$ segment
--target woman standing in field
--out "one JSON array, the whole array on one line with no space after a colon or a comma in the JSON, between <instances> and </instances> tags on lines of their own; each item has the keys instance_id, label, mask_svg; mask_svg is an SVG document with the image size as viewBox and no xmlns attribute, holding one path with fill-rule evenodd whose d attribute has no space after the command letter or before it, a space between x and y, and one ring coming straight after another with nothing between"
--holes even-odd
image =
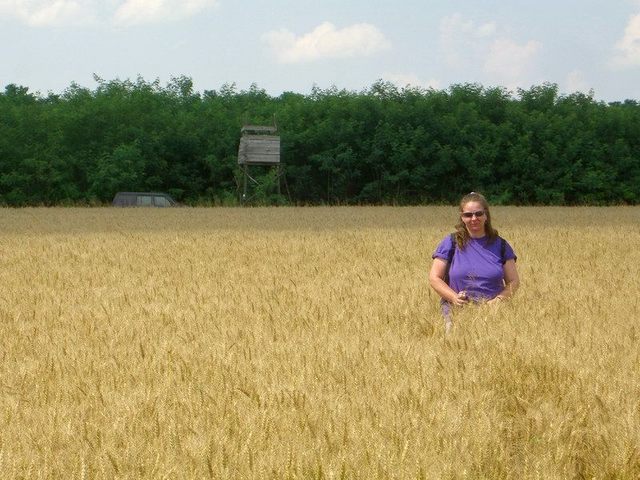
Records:
<instances>
[{"instance_id":1,"label":"woman standing in field","mask_svg":"<svg viewBox=\"0 0 640 480\"><path fill-rule=\"evenodd\" d=\"M455 227L456 231L441 242L432 256L433 262L429 275L429 281L432 288L440 295L445 319L445 326L448 332L452 326L451 306L462 306L470 302L493 304L501 301L513 295L520 284L516 266L516 255L511 247L492 226L488 203L483 195L472 192L461 199L459 208L460 219Z\"/></svg>"}]
</instances>

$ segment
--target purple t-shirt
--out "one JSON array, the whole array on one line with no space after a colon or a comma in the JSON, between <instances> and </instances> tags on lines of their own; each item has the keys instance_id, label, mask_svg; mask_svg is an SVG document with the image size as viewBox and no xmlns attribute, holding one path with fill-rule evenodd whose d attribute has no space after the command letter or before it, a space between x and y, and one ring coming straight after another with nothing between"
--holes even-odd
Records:
<instances>
[{"instance_id":1,"label":"purple t-shirt","mask_svg":"<svg viewBox=\"0 0 640 480\"><path fill-rule=\"evenodd\" d=\"M471 238L465 247L461 249L456 246L449 274L449 285L455 292L466 291L468 296L472 300L491 299L500 294L504 287L504 278L503 263L501 257L501 241L499 237L494 241L489 243L487 237L477 238ZM450 234L439 244L431 258L440 258L446 261L453 243ZM517 259L512 247L505 240L505 249L504 260Z\"/></svg>"}]
</instances>

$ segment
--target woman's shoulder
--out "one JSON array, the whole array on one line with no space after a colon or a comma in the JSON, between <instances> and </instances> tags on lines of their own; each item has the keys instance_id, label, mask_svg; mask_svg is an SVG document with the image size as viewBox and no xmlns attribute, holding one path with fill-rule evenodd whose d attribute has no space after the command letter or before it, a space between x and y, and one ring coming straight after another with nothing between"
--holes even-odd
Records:
<instances>
[{"instance_id":1,"label":"woman's shoulder","mask_svg":"<svg viewBox=\"0 0 640 480\"><path fill-rule=\"evenodd\" d=\"M499 249L501 258L503 263L507 260L514 259L516 261L517 257L511 245L504 237L497 235L496 238L496 248Z\"/></svg>"},{"instance_id":2,"label":"woman's shoulder","mask_svg":"<svg viewBox=\"0 0 640 480\"><path fill-rule=\"evenodd\" d=\"M450 248L450 247L454 247L456 242L455 239L455 232L454 232L445 236L439 244L444 245Z\"/></svg>"},{"instance_id":3,"label":"woman's shoulder","mask_svg":"<svg viewBox=\"0 0 640 480\"><path fill-rule=\"evenodd\" d=\"M456 235L452 233L444 237L437 246L432 258L439 258L448 259L450 252L455 246L454 235Z\"/></svg>"}]
</instances>

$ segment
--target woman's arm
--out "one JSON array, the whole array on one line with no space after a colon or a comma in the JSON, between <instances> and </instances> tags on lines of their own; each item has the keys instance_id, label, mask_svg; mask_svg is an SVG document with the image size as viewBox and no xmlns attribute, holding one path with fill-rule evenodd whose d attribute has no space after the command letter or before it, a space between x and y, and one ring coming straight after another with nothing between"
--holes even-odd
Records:
<instances>
[{"instance_id":1,"label":"woman's arm","mask_svg":"<svg viewBox=\"0 0 640 480\"><path fill-rule=\"evenodd\" d=\"M440 258L434 258L432 266L429 275L429 282L432 288L445 300L454 305L462 305L468 302L464 293L465 292L456 293L444 280L447 267L447 261Z\"/></svg>"},{"instance_id":2,"label":"woman's arm","mask_svg":"<svg viewBox=\"0 0 640 480\"><path fill-rule=\"evenodd\" d=\"M516 266L516 263L514 259L511 259L506 261L503 267L504 273L505 288L493 299L486 303L492 303L512 296L519 287L519 278Z\"/></svg>"}]
</instances>

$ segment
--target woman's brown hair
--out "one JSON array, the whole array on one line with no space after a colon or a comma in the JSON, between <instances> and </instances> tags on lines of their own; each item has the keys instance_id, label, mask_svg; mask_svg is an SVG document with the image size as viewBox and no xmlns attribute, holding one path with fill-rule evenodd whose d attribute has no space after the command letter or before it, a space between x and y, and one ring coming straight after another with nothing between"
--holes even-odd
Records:
<instances>
[{"instance_id":1,"label":"woman's brown hair","mask_svg":"<svg viewBox=\"0 0 640 480\"><path fill-rule=\"evenodd\" d=\"M464 205L470 202L477 202L481 204L486 216L485 227L485 231L489 244L498 238L498 232L491 226L491 217L488 203L486 199L482 194L476 192L472 192L464 196L463 196L459 204L459 214L463 212ZM460 214L458 217L458 222L455 226L456 231L455 236L456 243L460 250L464 248L471 238L463 221Z\"/></svg>"}]
</instances>

